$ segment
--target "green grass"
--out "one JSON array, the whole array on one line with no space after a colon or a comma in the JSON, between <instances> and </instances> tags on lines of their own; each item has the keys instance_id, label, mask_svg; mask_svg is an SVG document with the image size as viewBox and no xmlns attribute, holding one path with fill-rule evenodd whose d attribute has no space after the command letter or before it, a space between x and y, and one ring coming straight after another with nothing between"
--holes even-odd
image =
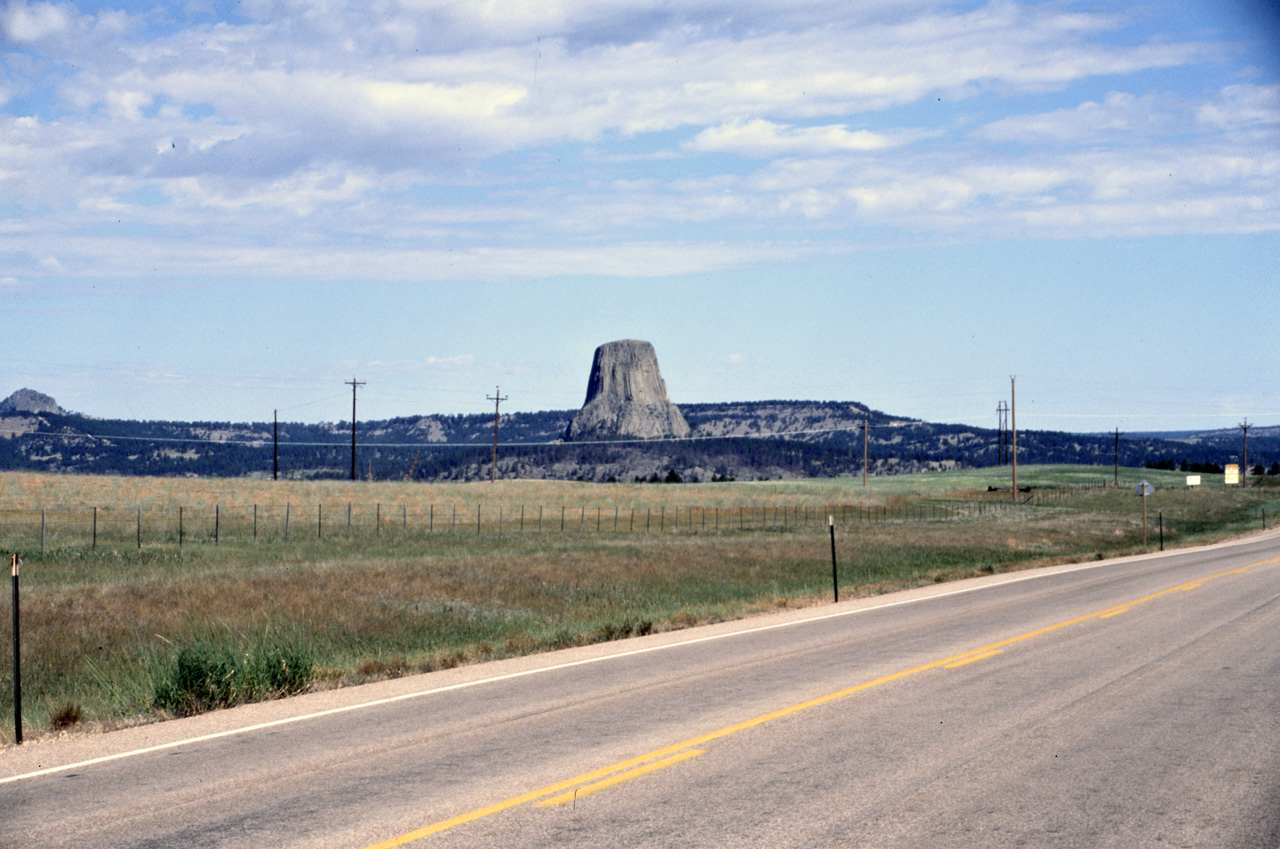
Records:
<instances>
[{"instance_id":1,"label":"green grass","mask_svg":"<svg viewBox=\"0 0 1280 849\"><path fill-rule=\"evenodd\" d=\"M822 603L830 597L830 552L824 513L854 504L882 511L849 513L837 532L841 598L1040 564L1081 561L1143 550L1140 499L1127 488L1144 477L1160 488L1148 500L1148 550L1156 545L1157 516L1163 515L1167 546L1217 539L1260 527L1259 512L1280 513L1280 487L1187 489L1180 473L1122 469L1121 489L1061 489L1111 480L1109 467L1022 467L1018 484L1033 487L1033 498L986 491L1009 483L1009 468L887 478L830 480L688 485L599 485L526 481L462 485L289 483L0 475L0 544L22 553L24 730L29 737L68 727L107 728L298 692L696 625L783 607ZM219 503L230 513L259 503L260 512L323 497L340 525L332 533L252 534L230 520L218 545L209 537L155 534L139 548L132 533L100 536L97 548L83 532L64 525L38 551L38 509L55 512L92 507L128 514L144 501L154 516L184 507L184 518ZM553 513L541 532L488 522L456 530L401 527L402 512L380 531L369 521L378 499L411 506L459 503L488 516L519 511ZM612 512L598 534L591 519L559 531L560 505L583 507L695 518L663 532L612 532ZM738 508L756 520L746 529L703 530L698 510ZM12 678L7 669L0 679L0 704L12 704ZM1 651L9 658L9 614L5 605ZM353 502L353 530L345 532L346 499Z\"/></svg>"}]
</instances>

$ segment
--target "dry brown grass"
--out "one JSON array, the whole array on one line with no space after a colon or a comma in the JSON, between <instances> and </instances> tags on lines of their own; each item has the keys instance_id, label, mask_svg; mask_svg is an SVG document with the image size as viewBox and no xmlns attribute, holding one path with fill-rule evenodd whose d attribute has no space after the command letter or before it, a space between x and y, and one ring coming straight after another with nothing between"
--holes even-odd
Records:
<instances>
[{"instance_id":1,"label":"dry brown grass","mask_svg":"<svg viewBox=\"0 0 1280 849\"><path fill-rule=\"evenodd\" d=\"M97 727L151 714L152 675L181 645L215 643L236 645L275 633L303 642L316 657L316 686L331 686L742 616L758 611L820 603L830 595L829 542L820 506L859 501L858 482L677 486L511 482L447 485L93 478L9 473L0 475L0 510L29 512L44 507L113 507L125 514L134 503L159 511L198 510L217 504L229 511L259 505L260 514L292 503L324 503L336 529L321 540L299 518L295 537L251 539L241 524L217 547L191 530L186 547L154 536L139 550L126 533L90 549L82 535L61 536L45 556L28 553L24 579L24 681L33 729L64 727L77 709L81 726ZM1141 545L1140 506L1125 490L1084 493L1038 507L984 510L961 519L844 524L837 535L842 597L1046 563L1082 560L1137 550ZM706 506L805 509L813 522L742 531L688 529L614 534L610 514L602 531L559 533L559 509L541 534L484 527L482 532L394 533L402 514L392 509L387 532L344 535L346 499L366 504L477 504L494 514L501 505L579 503L649 511ZM1274 495L1216 490L1163 490L1151 499L1148 512L1165 511L1167 544L1239 531L1258 504L1275 505ZM931 481L882 483L864 498L889 506L926 502L949 494ZM957 500L983 492L969 480Z\"/></svg>"}]
</instances>

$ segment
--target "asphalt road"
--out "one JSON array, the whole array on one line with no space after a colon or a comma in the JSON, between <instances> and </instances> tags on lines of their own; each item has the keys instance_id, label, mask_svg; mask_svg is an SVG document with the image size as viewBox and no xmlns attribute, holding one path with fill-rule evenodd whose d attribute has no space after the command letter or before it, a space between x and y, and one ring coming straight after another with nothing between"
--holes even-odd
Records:
<instances>
[{"instance_id":1,"label":"asphalt road","mask_svg":"<svg viewBox=\"0 0 1280 849\"><path fill-rule=\"evenodd\" d=\"M0 751L0 847L369 847L376 846L791 847L1280 847L1280 536L1268 534L1229 546L1003 575L384 683L95 736L32 743Z\"/></svg>"}]
</instances>

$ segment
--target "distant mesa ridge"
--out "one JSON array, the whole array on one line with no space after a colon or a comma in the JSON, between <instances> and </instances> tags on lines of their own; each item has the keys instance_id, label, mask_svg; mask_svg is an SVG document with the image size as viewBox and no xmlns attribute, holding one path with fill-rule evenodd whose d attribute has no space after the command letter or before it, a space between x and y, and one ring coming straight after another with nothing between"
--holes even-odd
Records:
<instances>
[{"instance_id":1,"label":"distant mesa ridge","mask_svg":"<svg viewBox=\"0 0 1280 849\"><path fill-rule=\"evenodd\" d=\"M595 350L585 404L572 418L565 434L566 440L575 441L632 438L638 439L675 438L689 436L691 428L678 408L669 401L666 386L661 376L655 350L650 342L637 340L619 340L601 345Z\"/></svg>"},{"instance_id":2,"label":"distant mesa ridge","mask_svg":"<svg viewBox=\"0 0 1280 849\"><path fill-rule=\"evenodd\" d=\"M0 415L35 415L46 414L63 415L67 413L57 403L53 397L28 388L22 388L12 394L0 404Z\"/></svg>"}]
</instances>

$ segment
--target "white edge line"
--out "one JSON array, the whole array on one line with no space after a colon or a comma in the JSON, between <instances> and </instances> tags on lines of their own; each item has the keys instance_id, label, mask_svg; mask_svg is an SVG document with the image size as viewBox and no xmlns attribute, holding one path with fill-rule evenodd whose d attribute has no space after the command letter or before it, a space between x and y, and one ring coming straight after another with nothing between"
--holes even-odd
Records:
<instances>
[{"instance_id":1,"label":"white edge line","mask_svg":"<svg viewBox=\"0 0 1280 849\"><path fill-rule=\"evenodd\" d=\"M486 678L275 720L114 754L60 766L51 767L0 779L0 785L138 756L341 714L438 694L591 664L779 629L949 597L1030 580L1115 565L1134 558L1122 558L1118 560L1102 561L1051 571L1041 571L1011 576L1007 579L915 598L892 601L872 606L833 612L811 617L707 636L656 646L646 647ZM1185 554L1188 550L1175 550L1166 555Z\"/></svg>"}]
</instances>

